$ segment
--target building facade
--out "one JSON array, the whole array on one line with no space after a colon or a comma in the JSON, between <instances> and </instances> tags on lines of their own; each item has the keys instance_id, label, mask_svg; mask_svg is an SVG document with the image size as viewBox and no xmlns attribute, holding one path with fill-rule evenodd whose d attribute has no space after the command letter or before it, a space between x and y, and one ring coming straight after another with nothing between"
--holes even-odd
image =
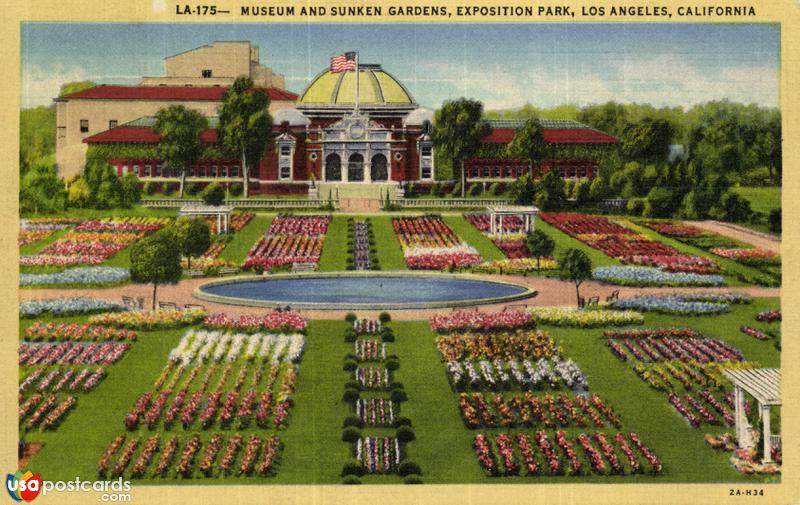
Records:
<instances>
[{"instance_id":1,"label":"building facade","mask_svg":"<svg viewBox=\"0 0 800 505\"><path fill-rule=\"evenodd\" d=\"M379 65L360 65L357 77L355 71L331 72L328 68L315 77L300 97L285 107L281 98L290 98L288 91L268 89L272 103L281 102L281 107L271 109L273 120L272 140L267 146L259 164L251 169L249 179L251 193L302 193L314 182L360 183L418 181L432 181L435 177L433 144L429 134L433 118L433 111L418 106L407 89ZM82 139L85 145L124 144L156 145L161 140L153 128L156 120L149 114ZM244 178L238 159L202 159L189 168L188 180L201 183L217 180L223 182L240 182ZM177 180L178 175L163 168L159 160L152 158L136 159L120 157L109 160L120 176L132 172L142 179L167 182ZM209 115L209 129L201 134L202 141L213 145L218 141L217 116ZM172 89L159 86L153 89ZM201 88L178 88L197 90Z\"/></svg>"},{"instance_id":2,"label":"building facade","mask_svg":"<svg viewBox=\"0 0 800 505\"><path fill-rule=\"evenodd\" d=\"M89 138L142 118L154 116L160 109L175 105L181 105L198 111L206 117L216 117L224 93L237 77L243 75L251 78L256 86L266 89L271 99L270 112L293 106L297 95L283 89L284 78L258 63L259 49L248 42L217 42L195 49L165 59L166 76L157 78L146 76L138 86L119 86L103 85L54 99L56 106L56 161L61 175L68 178L83 171Z\"/></svg>"}]
</instances>

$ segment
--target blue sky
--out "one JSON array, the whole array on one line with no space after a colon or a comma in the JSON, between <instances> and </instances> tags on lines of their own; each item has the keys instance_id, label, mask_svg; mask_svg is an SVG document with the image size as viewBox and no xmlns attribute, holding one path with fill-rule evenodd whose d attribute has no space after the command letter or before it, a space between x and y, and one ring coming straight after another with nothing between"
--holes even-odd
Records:
<instances>
[{"instance_id":1,"label":"blue sky","mask_svg":"<svg viewBox=\"0 0 800 505\"><path fill-rule=\"evenodd\" d=\"M362 62L379 63L407 86L418 103L437 108L443 100L463 96L479 99L490 109L519 107L527 102L543 108L570 102L583 105L611 100L686 107L721 98L773 107L779 105L780 27L776 24L361 24L63 24L25 23L22 27L22 107L49 104L63 82L90 80L102 83L135 84L142 75L163 75L163 58L217 40L248 40L260 47L261 63L287 76L287 88L300 93L311 79L328 65L329 56L349 50L358 50Z\"/></svg>"}]
</instances>

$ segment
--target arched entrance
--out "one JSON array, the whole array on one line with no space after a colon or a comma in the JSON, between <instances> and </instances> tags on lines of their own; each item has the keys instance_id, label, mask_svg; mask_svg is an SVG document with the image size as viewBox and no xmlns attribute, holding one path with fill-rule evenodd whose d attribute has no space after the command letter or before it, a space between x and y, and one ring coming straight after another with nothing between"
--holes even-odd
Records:
<instances>
[{"instance_id":1,"label":"arched entrance","mask_svg":"<svg viewBox=\"0 0 800 505\"><path fill-rule=\"evenodd\" d=\"M341 181L341 160L338 154L332 153L325 158L325 181Z\"/></svg>"},{"instance_id":2,"label":"arched entrance","mask_svg":"<svg viewBox=\"0 0 800 505\"><path fill-rule=\"evenodd\" d=\"M371 181L384 181L388 180L387 159L384 155L379 153L373 156L371 162Z\"/></svg>"},{"instance_id":3,"label":"arched entrance","mask_svg":"<svg viewBox=\"0 0 800 505\"><path fill-rule=\"evenodd\" d=\"M353 182L360 182L364 180L364 159L362 155L358 153L354 153L350 155L348 162L348 181Z\"/></svg>"}]
</instances>

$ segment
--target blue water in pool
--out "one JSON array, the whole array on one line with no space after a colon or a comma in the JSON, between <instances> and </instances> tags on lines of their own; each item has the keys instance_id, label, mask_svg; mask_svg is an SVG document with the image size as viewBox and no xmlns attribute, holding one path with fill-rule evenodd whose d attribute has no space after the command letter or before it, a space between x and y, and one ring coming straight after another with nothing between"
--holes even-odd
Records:
<instances>
[{"instance_id":1,"label":"blue water in pool","mask_svg":"<svg viewBox=\"0 0 800 505\"><path fill-rule=\"evenodd\" d=\"M265 300L289 304L296 303L368 304L423 304L427 302L450 302L519 295L527 291L525 287L486 281L440 277L397 277L376 275L367 277L348 277L276 279L248 281L226 284L203 286L202 291L215 295L256 300Z\"/></svg>"}]
</instances>

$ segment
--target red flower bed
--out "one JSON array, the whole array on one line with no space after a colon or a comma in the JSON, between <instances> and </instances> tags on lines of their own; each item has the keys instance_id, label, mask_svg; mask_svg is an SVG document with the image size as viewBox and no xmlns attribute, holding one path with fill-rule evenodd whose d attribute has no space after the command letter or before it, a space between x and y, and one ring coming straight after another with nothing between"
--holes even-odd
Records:
<instances>
[{"instance_id":1,"label":"red flower bed","mask_svg":"<svg viewBox=\"0 0 800 505\"><path fill-rule=\"evenodd\" d=\"M318 263L323 247L328 224L328 216L303 216L279 215L274 219L266 233L251 249L242 268L249 269L257 266L267 269L275 265L284 265L296 263Z\"/></svg>"}]
</instances>

